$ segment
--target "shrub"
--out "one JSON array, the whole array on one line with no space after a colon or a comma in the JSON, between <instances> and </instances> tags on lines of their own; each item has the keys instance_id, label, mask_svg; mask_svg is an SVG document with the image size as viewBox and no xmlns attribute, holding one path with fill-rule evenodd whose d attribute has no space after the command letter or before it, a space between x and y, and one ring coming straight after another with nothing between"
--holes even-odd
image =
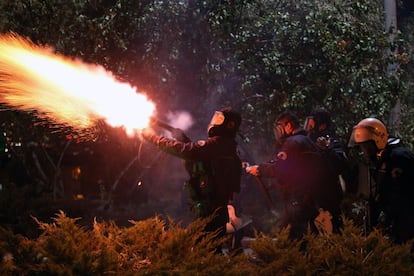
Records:
<instances>
[{"instance_id":1,"label":"shrub","mask_svg":"<svg viewBox=\"0 0 414 276\"><path fill-rule=\"evenodd\" d=\"M91 229L77 225L78 219L68 217L61 211L56 216L53 223L44 223L36 220L43 234L36 239L30 239L0 227L0 253L2 257L0 271L1 275L35 275L39 274L68 275L100 275L104 274L127 275L273 275L353 275L357 274L370 275L385 274L410 275L414 270L413 256L409 243L402 245L395 245L378 231L374 230L366 236L362 235L360 230L350 220L346 220L340 233L327 236L314 235L309 233L300 240L290 240L288 228L273 231L269 234L255 232L255 239L250 246L253 253L234 255L218 255L213 253L216 246L223 241L214 239L214 234L205 234L202 230L208 219L196 220L185 228L171 219L164 221L157 217L141 221L131 221L131 226L122 228L111 222L99 222L95 220Z\"/></svg>"}]
</instances>

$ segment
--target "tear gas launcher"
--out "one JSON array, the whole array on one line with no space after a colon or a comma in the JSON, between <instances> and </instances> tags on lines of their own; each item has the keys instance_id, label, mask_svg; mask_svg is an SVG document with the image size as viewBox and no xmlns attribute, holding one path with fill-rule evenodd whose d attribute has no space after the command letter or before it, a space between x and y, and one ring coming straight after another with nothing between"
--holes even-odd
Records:
<instances>
[{"instance_id":1,"label":"tear gas launcher","mask_svg":"<svg viewBox=\"0 0 414 276\"><path fill-rule=\"evenodd\" d=\"M164 129L169 131L171 132L177 129L174 127L154 117L151 117L150 120L150 125L153 126L157 126Z\"/></svg>"},{"instance_id":2,"label":"tear gas launcher","mask_svg":"<svg viewBox=\"0 0 414 276\"><path fill-rule=\"evenodd\" d=\"M153 126L157 126L171 132L172 137L179 141L184 142L190 142L191 140L180 128L176 128L154 117L151 117L150 120L150 125Z\"/></svg>"}]
</instances>

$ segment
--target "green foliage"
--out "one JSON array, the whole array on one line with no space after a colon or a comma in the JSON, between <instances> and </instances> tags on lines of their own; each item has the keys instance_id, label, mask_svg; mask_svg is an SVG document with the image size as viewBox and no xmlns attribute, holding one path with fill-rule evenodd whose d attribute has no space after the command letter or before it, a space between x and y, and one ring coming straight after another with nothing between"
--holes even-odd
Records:
<instances>
[{"instance_id":1,"label":"green foliage","mask_svg":"<svg viewBox=\"0 0 414 276\"><path fill-rule=\"evenodd\" d=\"M156 101L158 112L181 109L190 110L198 119L217 106L231 104L241 109L244 120L242 130L250 138L267 138L276 114L285 109L294 109L301 117L315 107L325 106L331 112L340 137L347 140L350 127L366 116L375 116L385 121L397 98L402 102L401 125L395 132L410 144L414 143L412 136L413 129L412 92L413 84L412 51L407 50L405 40L412 42L412 21L390 44L388 35L383 29L384 21L381 1L359 0L334 1L290 0L266 1L152 1L116 0L112 1L0 0L0 32L12 31L30 38L36 43L52 45L57 52L103 66L147 93ZM232 262L209 253L214 246L208 238L198 242L202 223L198 222L184 229L170 221L168 226L157 218L132 223L132 227L122 229L112 223L95 223L92 231L82 228L61 213L52 224L39 223L44 234L35 241L1 230L2 271L16 274L33 273L67 274L140 273L156 274L161 271L166 274L204 271L213 274L269 274L274 270L289 274L342 274L340 267L352 275L360 269L368 274L376 269L377 273L389 272L395 263L403 262L397 270L403 274L413 268L407 262L406 248L393 246L375 232L366 238L348 224L341 235L329 237L309 237L305 255L302 243L288 241L284 232L258 236L257 243L253 245L257 258L235 257ZM57 138L34 126L30 120L16 113L12 118L14 135L25 142L17 153L32 181L39 183L28 192L50 191L52 184L33 173L36 167L27 156L41 156L48 148L52 157L59 156L62 146L61 137ZM4 206L18 206L26 204L3 192ZM108 156L119 156L119 148L102 146ZM390 62L396 62L399 70L392 76L386 71ZM112 162L103 167L119 168L119 159L110 158ZM52 172L47 161L38 158L47 172ZM8 208L7 216L17 216L12 208ZM396 56L388 55L390 50L399 49ZM108 155L108 147L117 152ZM107 182L110 175L104 175Z\"/></svg>"},{"instance_id":2,"label":"green foliage","mask_svg":"<svg viewBox=\"0 0 414 276\"><path fill-rule=\"evenodd\" d=\"M253 243L252 248L255 253L258 260L257 264L260 269L260 275L270 275L275 272L283 274L293 274L302 275L306 274L307 268L307 263L305 257L301 251L301 242L296 240L293 241L289 239L289 229L282 229L281 231L275 232L271 235L258 235L257 240Z\"/></svg>"},{"instance_id":3,"label":"green foliage","mask_svg":"<svg viewBox=\"0 0 414 276\"><path fill-rule=\"evenodd\" d=\"M212 252L220 241L214 239L214 235L201 232L208 219L194 221L185 228L172 220L163 221L156 217L141 221L131 221L132 226L122 228L113 223L95 221L92 229L86 229L77 225L77 219L69 218L61 211L50 224L37 221L43 233L36 239L31 240L0 227L0 252L1 256L0 271L3 275L100 275L104 274L129 275L292 275L352 275L359 274L368 275L389 274L408 275L414 271L413 255L409 245L394 245L377 230L364 237L350 220L346 220L341 233L327 236L317 236L309 233L301 240L293 240L288 239L289 229L276 230L269 234L257 233L251 245L252 253L236 255L217 255Z\"/></svg>"},{"instance_id":4,"label":"green foliage","mask_svg":"<svg viewBox=\"0 0 414 276\"><path fill-rule=\"evenodd\" d=\"M76 225L76 219L69 218L61 211L55 219L55 222L50 224L38 222L40 227L43 231L42 235L37 239L39 245L44 251L44 261L39 264L38 272L46 272L51 271L58 274L100 274L106 271L116 270L117 264L116 255L111 254L112 252L105 247L100 247L99 238L94 233Z\"/></svg>"},{"instance_id":5,"label":"green foliage","mask_svg":"<svg viewBox=\"0 0 414 276\"><path fill-rule=\"evenodd\" d=\"M303 116L309 113L315 107L323 106L332 112L340 135L347 135L348 128L365 116L376 116L384 120L396 97L401 94L401 90L395 89L395 76L387 76L387 67L390 60L385 54L389 46L386 33L378 26L383 26L382 8L381 3L369 1L272 1L260 2L250 1L243 11L240 27L232 34L232 48L241 50L235 52L241 84L241 91L245 99L252 99L244 111L252 116L261 115L262 120L267 121L267 129L278 113L286 109L291 109ZM215 25L219 30L225 23L225 19ZM258 99L251 96L256 94L263 95Z\"/></svg>"},{"instance_id":6,"label":"green foliage","mask_svg":"<svg viewBox=\"0 0 414 276\"><path fill-rule=\"evenodd\" d=\"M189 108L197 117L200 110L211 109L211 99L217 105L233 105L241 109L246 120L245 131L252 137L261 137L268 132L275 115L285 109L291 109L304 116L313 108L323 106L332 112L340 136L346 139L350 128L363 117L375 116L385 121L397 98L404 104L411 104L405 71L412 58L403 39L411 37L398 34L392 43L384 29L383 2L370 0L322 1L303 0L299 1L133 1L129 0L105 1L51 1L0 1L0 9L8 12L1 15L0 28L2 32L13 31L31 38L36 42L53 46L61 53L105 66L119 77L128 81L150 94L162 110ZM411 128L411 115L406 115L399 134L406 137ZM389 63L395 63L399 69L395 74L388 74ZM395 49L399 49L396 55L389 54ZM184 99L195 99L190 103Z\"/></svg>"},{"instance_id":7,"label":"green foliage","mask_svg":"<svg viewBox=\"0 0 414 276\"><path fill-rule=\"evenodd\" d=\"M412 260L406 253L410 251L410 244L399 246L393 245L388 238L383 236L380 231L376 230L370 232L367 236L363 236L358 228L354 226L351 221L345 219L345 225L340 235L322 236L315 237L311 235L306 236L307 245L306 249L308 253L306 256L308 262L312 264L315 274L351 275L355 274L370 275L380 274L389 275L393 274L408 275L413 272L414 266Z\"/></svg>"},{"instance_id":8,"label":"green foliage","mask_svg":"<svg viewBox=\"0 0 414 276\"><path fill-rule=\"evenodd\" d=\"M13 232L1 227L0 230L0 250L2 258L0 265L0 272L5 275L9 274L18 274L19 272L30 271L32 267L36 265L42 257L43 255L41 251L37 249L34 243L28 239L20 235L13 234Z\"/></svg>"},{"instance_id":9,"label":"green foliage","mask_svg":"<svg viewBox=\"0 0 414 276\"><path fill-rule=\"evenodd\" d=\"M51 45L64 54L103 65L121 78L125 79L151 95L162 110L189 108L198 116L201 107L211 109L211 99L217 105L231 104L241 109L246 120L246 132L253 137L261 137L268 132L275 115L285 109L291 109L305 116L312 108L323 106L332 112L338 128L338 134L346 139L350 128L363 117L375 116L385 121L397 98L406 104L409 97L406 90L404 74L405 65L412 60L402 36L398 35L392 44L384 28L383 3L379 1L360 0L336 1L217 1L79 1L0 1L0 9L6 11L0 22L0 30L5 32L10 30L29 37L38 42ZM406 137L412 127L409 114L402 124L401 134ZM391 62L396 62L399 68L396 74L388 74L387 69ZM397 55L387 55L392 49L398 49ZM189 97L196 99L191 104L184 100Z\"/></svg>"}]
</instances>

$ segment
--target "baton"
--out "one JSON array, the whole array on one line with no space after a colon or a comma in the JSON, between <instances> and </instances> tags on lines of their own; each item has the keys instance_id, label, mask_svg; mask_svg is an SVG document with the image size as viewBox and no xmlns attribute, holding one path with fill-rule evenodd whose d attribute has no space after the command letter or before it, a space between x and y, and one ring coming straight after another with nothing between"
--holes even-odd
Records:
<instances>
[{"instance_id":1,"label":"baton","mask_svg":"<svg viewBox=\"0 0 414 276\"><path fill-rule=\"evenodd\" d=\"M260 177L256 176L254 176L255 181L264 195L268 206L271 211L275 210L274 204L270 194L267 188ZM245 165L245 169L247 169L250 165L251 164L247 163Z\"/></svg>"}]
</instances>

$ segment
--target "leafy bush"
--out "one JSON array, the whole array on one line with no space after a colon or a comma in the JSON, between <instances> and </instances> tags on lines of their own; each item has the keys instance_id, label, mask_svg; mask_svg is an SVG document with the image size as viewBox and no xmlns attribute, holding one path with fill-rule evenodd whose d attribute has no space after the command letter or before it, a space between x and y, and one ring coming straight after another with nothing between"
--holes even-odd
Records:
<instances>
[{"instance_id":1,"label":"leafy bush","mask_svg":"<svg viewBox=\"0 0 414 276\"><path fill-rule=\"evenodd\" d=\"M163 221L156 217L141 221L131 221L132 226L122 228L111 222L94 222L91 229L79 226L76 218L69 218L61 211L50 224L37 221L43 233L36 239L29 239L0 227L0 253L2 257L0 271L1 275L52 275L95 275L110 274L121 275L279 275L352 275L359 274L368 275L389 274L408 275L414 271L413 255L410 251L410 244L394 245L377 230L364 237L350 220L346 220L341 233L327 236L318 236L309 233L301 240L292 241L288 237L289 229L274 230L271 234L256 233L255 239L250 246L252 253L235 255L218 255L213 253L214 249L220 241L214 239L214 234L206 234L201 231L208 219L197 220L184 228L172 220Z\"/></svg>"}]
</instances>

